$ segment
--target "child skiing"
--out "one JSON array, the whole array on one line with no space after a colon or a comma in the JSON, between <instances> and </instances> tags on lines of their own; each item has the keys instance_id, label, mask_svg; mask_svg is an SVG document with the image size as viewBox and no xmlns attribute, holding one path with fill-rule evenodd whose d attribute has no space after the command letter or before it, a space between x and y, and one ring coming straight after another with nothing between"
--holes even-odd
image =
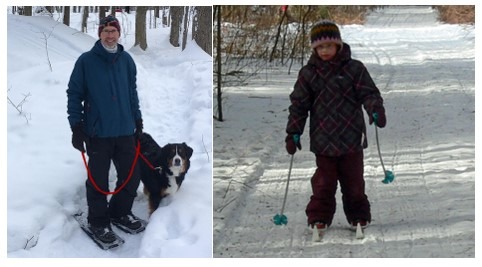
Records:
<instances>
[{"instance_id":1,"label":"child skiing","mask_svg":"<svg viewBox=\"0 0 482 267\"><path fill-rule=\"evenodd\" d=\"M362 105L369 116L369 123L373 124L373 115L378 113L378 118L375 122L377 126L383 128L386 124L385 111L380 93L363 63L351 58L350 46L342 41L338 26L330 21L320 21L313 26L310 33L311 45L313 52L308 62L300 71L293 91L290 95L291 102L287 126L286 149L288 153L292 155L301 148L300 137L303 133L308 114L310 118L310 149L316 156L317 169L311 179L312 195L306 209L308 225L321 231L327 229L331 225L336 208L336 201L335 197L338 180L341 188L344 212L349 224L355 228L359 223L362 228L366 228L371 221L370 204L365 192L363 153L363 149L367 147L366 130Z\"/></svg>"}]
</instances>

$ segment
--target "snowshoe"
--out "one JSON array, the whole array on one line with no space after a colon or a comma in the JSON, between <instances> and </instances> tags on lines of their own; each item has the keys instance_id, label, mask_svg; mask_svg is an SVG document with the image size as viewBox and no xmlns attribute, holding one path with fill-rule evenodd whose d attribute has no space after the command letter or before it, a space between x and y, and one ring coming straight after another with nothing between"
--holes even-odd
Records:
<instances>
[{"instance_id":1,"label":"snowshoe","mask_svg":"<svg viewBox=\"0 0 482 267\"><path fill-rule=\"evenodd\" d=\"M117 218L111 218L111 220L112 224L119 228L121 230L127 233L132 234L136 234L141 232L145 230L147 223L146 221L139 218L132 214L130 214Z\"/></svg>"},{"instance_id":2,"label":"snowshoe","mask_svg":"<svg viewBox=\"0 0 482 267\"><path fill-rule=\"evenodd\" d=\"M78 222L82 230L102 249L105 250L111 249L122 245L125 241L119 236L109 227L94 227L89 224L85 215L84 217L82 212L73 215L74 219Z\"/></svg>"}]
</instances>

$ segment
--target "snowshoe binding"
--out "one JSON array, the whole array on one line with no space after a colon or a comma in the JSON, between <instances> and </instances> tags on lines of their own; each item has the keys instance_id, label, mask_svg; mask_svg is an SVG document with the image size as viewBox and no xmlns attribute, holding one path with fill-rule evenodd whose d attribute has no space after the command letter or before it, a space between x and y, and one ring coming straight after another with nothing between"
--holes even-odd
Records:
<instances>
[{"instance_id":1,"label":"snowshoe binding","mask_svg":"<svg viewBox=\"0 0 482 267\"><path fill-rule=\"evenodd\" d=\"M82 230L102 249L105 250L111 249L122 245L125 241L119 236L114 232L112 230L110 226L102 227L98 227L90 225L87 221L86 215L85 217L82 212L73 215L74 219L78 222Z\"/></svg>"},{"instance_id":2,"label":"snowshoe binding","mask_svg":"<svg viewBox=\"0 0 482 267\"><path fill-rule=\"evenodd\" d=\"M112 224L119 228L121 230L127 233L132 234L137 234L145 230L147 223L145 220L143 220L132 214L130 214L117 218L111 218L111 220Z\"/></svg>"}]
</instances>

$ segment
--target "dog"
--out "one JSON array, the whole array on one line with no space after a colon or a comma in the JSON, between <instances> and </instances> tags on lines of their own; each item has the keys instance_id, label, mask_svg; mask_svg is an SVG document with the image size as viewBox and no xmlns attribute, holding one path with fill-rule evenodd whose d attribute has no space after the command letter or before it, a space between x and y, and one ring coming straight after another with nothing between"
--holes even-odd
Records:
<instances>
[{"instance_id":1,"label":"dog","mask_svg":"<svg viewBox=\"0 0 482 267\"><path fill-rule=\"evenodd\" d=\"M170 143L161 148L152 137L152 136L146 133L142 133L140 137L140 153L142 154L138 161L140 172L142 182L144 186L144 193L148 196L149 206L149 216L159 207L161 200L168 196L172 196L179 190L190 167L190 159L193 153L193 149L185 143Z\"/></svg>"}]
</instances>

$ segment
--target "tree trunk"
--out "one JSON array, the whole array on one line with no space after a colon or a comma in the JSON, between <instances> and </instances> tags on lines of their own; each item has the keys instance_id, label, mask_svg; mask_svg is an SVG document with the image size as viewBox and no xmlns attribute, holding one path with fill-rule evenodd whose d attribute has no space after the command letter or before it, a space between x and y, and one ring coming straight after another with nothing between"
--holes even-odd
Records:
<instances>
[{"instance_id":1,"label":"tree trunk","mask_svg":"<svg viewBox=\"0 0 482 267\"><path fill-rule=\"evenodd\" d=\"M269 62L272 62L273 60L276 49L279 39L281 32L281 27L284 20L287 15L288 10L288 6L286 6L286 9L285 9L278 25L277 33L276 36L274 45L272 50L270 56Z\"/></svg>"},{"instance_id":2,"label":"tree trunk","mask_svg":"<svg viewBox=\"0 0 482 267\"><path fill-rule=\"evenodd\" d=\"M162 23L163 27L168 26L168 19L166 15L166 8L164 7L162 7Z\"/></svg>"},{"instance_id":3,"label":"tree trunk","mask_svg":"<svg viewBox=\"0 0 482 267\"><path fill-rule=\"evenodd\" d=\"M197 17L196 32L193 31L194 38L197 44L207 53L212 57L212 11L213 11L211 6L199 6L201 7L196 7L197 11Z\"/></svg>"},{"instance_id":4,"label":"tree trunk","mask_svg":"<svg viewBox=\"0 0 482 267\"><path fill-rule=\"evenodd\" d=\"M218 115L217 120L219 121L223 121L222 97L222 93L221 86L222 75L221 70L222 72L221 51L221 6L216 6L217 12L217 41L216 45L217 53L216 57L217 67L217 101Z\"/></svg>"},{"instance_id":5,"label":"tree trunk","mask_svg":"<svg viewBox=\"0 0 482 267\"><path fill-rule=\"evenodd\" d=\"M189 20L189 16L190 7L186 6L185 8L184 6L184 16L182 26L183 30L182 43L182 50L184 50L185 49L187 44L187 40Z\"/></svg>"},{"instance_id":6,"label":"tree trunk","mask_svg":"<svg viewBox=\"0 0 482 267\"><path fill-rule=\"evenodd\" d=\"M303 67L304 63L305 53L306 33L307 19L309 15L312 11L312 6L308 6L308 10L306 12L303 16L302 23L302 30L301 37L302 35L301 48L301 64Z\"/></svg>"},{"instance_id":7,"label":"tree trunk","mask_svg":"<svg viewBox=\"0 0 482 267\"><path fill-rule=\"evenodd\" d=\"M106 6L100 6L99 9L99 21L106 17L106 8L107 10Z\"/></svg>"},{"instance_id":8,"label":"tree trunk","mask_svg":"<svg viewBox=\"0 0 482 267\"><path fill-rule=\"evenodd\" d=\"M70 6L65 6L64 9L63 20L63 24L68 25L66 26L70 26Z\"/></svg>"},{"instance_id":9,"label":"tree trunk","mask_svg":"<svg viewBox=\"0 0 482 267\"><path fill-rule=\"evenodd\" d=\"M24 6L24 16L32 16L32 6Z\"/></svg>"},{"instance_id":10,"label":"tree trunk","mask_svg":"<svg viewBox=\"0 0 482 267\"><path fill-rule=\"evenodd\" d=\"M181 28L181 24L183 13L183 7L175 6L171 6L170 9L171 24L170 37L170 43L175 47L180 47L179 40Z\"/></svg>"},{"instance_id":11,"label":"tree trunk","mask_svg":"<svg viewBox=\"0 0 482 267\"><path fill-rule=\"evenodd\" d=\"M145 6L138 6L136 9L136 22L135 41L134 46L140 45L139 46L144 52L147 48L146 31L146 13L149 7Z\"/></svg>"},{"instance_id":12,"label":"tree trunk","mask_svg":"<svg viewBox=\"0 0 482 267\"><path fill-rule=\"evenodd\" d=\"M83 10L82 23L82 32L88 33L87 32L87 19L89 15L89 11L88 6L85 6Z\"/></svg>"},{"instance_id":13,"label":"tree trunk","mask_svg":"<svg viewBox=\"0 0 482 267\"><path fill-rule=\"evenodd\" d=\"M159 6L155 6L154 9L155 17L158 18L159 18L159 10L160 12Z\"/></svg>"}]
</instances>

